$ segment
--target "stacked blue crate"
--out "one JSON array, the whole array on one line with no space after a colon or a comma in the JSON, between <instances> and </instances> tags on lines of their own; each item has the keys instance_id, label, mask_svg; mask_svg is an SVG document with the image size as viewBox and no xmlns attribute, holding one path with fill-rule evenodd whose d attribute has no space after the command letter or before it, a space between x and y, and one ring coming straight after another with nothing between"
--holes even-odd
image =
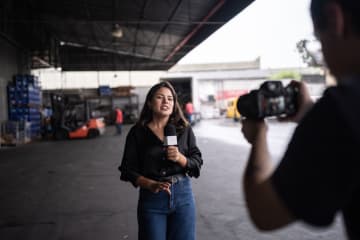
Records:
<instances>
[{"instance_id":1,"label":"stacked blue crate","mask_svg":"<svg viewBox=\"0 0 360 240\"><path fill-rule=\"evenodd\" d=\"M105 86L105 85L103 86L99 86L98 90L99 94L99 96L110 96L112 95L112 91L110 87L109 86Z\"/></svg>"},{"instance_id":2,"label":"stacked blue crate","mask_svg":"<svg viewBox=\"0 0 360 240\"><path fill-rule=\"evenodd\" d=\"M23 122L28 122L30 125L30 137L33 138L40 136L41 130L41 115L40 111L41 103L41 88L37 77L32 75L16 75L13 82L8 85L8 93L9 115L9 120Z\"/></svg>"}]
</instances>

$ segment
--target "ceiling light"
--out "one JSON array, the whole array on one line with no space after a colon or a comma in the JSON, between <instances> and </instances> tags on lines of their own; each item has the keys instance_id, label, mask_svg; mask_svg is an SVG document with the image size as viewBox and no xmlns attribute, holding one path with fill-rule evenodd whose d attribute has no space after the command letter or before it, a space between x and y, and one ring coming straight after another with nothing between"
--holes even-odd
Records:
<instances>
[{"instance_id":1,"label":"ceiling light","mask_svg":"<svg viewBox=\"0 0 360 240\"><path fill-rule=\"evenodd\" d=\"M117 38L121 38L123 36L123 32L121 28L118 24L115 24L113 28L112 33L111 33L113 37Z\"/></svg>"}]
</instances>

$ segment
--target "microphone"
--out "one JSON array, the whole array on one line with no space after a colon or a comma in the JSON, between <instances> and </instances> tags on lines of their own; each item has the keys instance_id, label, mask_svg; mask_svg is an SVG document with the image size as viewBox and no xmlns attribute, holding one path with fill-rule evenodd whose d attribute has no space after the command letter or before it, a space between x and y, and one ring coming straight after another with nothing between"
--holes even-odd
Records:
<instances>
[{"instance_id":1,"label":"microphone","mask_svg":"<svg viewBox=\"0 0 360 240\"><path fill-rule=\"evenodd\" d=\"M167 124L164 129L164 146L177 146L177 142L176 129L174 125L172 124Z\"/></svg>"}]
</instances>

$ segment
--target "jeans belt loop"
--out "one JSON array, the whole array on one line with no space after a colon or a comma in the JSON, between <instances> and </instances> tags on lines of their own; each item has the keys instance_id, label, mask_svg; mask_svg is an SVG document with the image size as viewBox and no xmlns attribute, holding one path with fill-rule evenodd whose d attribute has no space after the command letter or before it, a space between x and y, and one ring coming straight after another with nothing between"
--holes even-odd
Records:
<instances>
[{"instance_id":1,"label":"jeans belt loop","mask_svg":"<svg viewBox=\"0 0 360 240\"><path fill-rule=\"evenodd\" d=\"M176 183L180 181L186 177L186 175L184 174L174 174L176 175L168 176L169 177L159 179L159 181L166 181L171 183L172 184Z\"/></svg>"},{"instance_id":2,"label":"jeans belt loop","mask_svg":"<svg viewBox=\"0 0 360 240\"><path fill-rule=\"evenodd\" d=\"M178 174L171 176L171 181L173 184L178 182L185 178L186 176L182 174Z\"/></svg>"}]
</instances>

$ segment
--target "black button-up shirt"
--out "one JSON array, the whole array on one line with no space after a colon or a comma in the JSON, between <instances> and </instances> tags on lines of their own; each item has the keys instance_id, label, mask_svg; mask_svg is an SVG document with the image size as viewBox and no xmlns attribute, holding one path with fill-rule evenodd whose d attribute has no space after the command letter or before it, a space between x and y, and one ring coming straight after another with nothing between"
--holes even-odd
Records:
<instances>
[{"instance_id":1,"label":"black button-up shirt","mask_svg":"<svg viewBox=\"0 0 360 240\"><path fill-rule=\"evenodd\" d=\"M272 185L283 202L295 217L315 226L329 226L333 221L335 217L341 210L349 239L360 239L360 178L359 174L360 166L359 156L360 136L360 78L349 78L340 80L336 87L328 88L323 95L298 125L281 162L272 177Z\"/></svg>"},{"instance_id":2,"label":"black button-up shirt","mask_svg":"<svg viewBox=\"0 0 360 240\"><path fill-rule=\"evenodd\" d=\"M136 123L130 130L127 136L124 153L121 165L119 169L121 172L121 180L129 181L136 187L136 181L139 176L143 176L151 179L158 180L176 174L186 174L192 177L198 177L200 174L200 169L203 163L200 150L197 146L194 134L190 126L186 127L181 133L177 133L177 141L179 150L187 159L187 164L185 168L183 168L177 163L166 159L166 150L163 141L158 138L147 126L142 126Z\"/></svg>"}]
</instances>

